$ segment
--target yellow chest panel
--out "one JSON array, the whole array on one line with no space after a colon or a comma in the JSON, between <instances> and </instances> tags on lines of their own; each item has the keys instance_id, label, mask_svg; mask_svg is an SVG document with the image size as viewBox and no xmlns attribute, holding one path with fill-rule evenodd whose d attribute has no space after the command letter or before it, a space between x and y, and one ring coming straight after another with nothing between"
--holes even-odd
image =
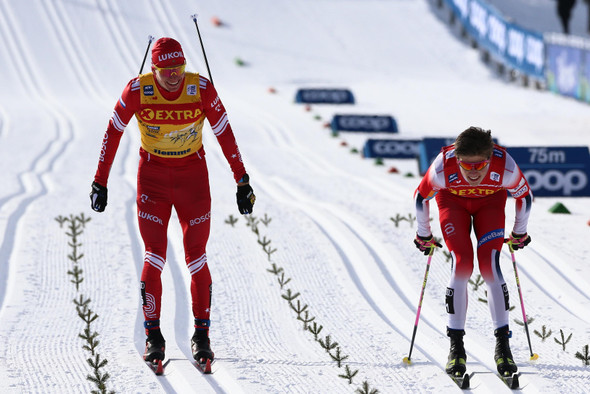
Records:
<instances>
[{"instance_id":1,"label":"yellow chest panel","mask_svg":"<svg viewBox=\"0 0 590 394\"><path fill-rule=\"evenodd\" d=\"M143 149L152 154L163 157L184 157L196 152L202 147L202 132L204 116L199 87L199 75L195 73L186 73L183 89L178 98L174 100L167 100L161 95L156 86L153 75L149 73L140 76L140 87L141 109L135 114L141 134L141 144Z\"/></svg>"}]
</instances>

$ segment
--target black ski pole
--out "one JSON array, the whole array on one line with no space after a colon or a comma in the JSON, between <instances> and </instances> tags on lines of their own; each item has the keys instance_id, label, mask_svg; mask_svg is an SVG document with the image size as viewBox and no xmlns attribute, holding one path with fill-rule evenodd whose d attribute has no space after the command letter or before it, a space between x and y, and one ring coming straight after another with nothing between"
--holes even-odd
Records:
<instances>
[{"instance_id":1,"label":"black ski pole","mask_svg":"<svg viewBox=\"0 0 590 394\"><path fill-rule=\"evenodd\" d=\"M207 58L205 50L197 22L197 14L196 14L191 15L191 16L195 24L199 39L201 48L203 53L209 77L209 79L211 82L214 87L214 85L212 77Z\"/></svg>"},{"instance_id":2,"label":"black ski pole","mask_svg":"<svg viewBox=\"0 0 590 394\"><path fill-rule=\"evenodd\" d=\"M144 65L147 58L148 53L152 42L154 39L154 37L150 35L148 38L149 39L147 48L146 49L145 53L141 66L139 73L139 75L141 75L143 70Z\"/></svg>"},{"instance_id":3,"label":"black ski pole","mask_svg":"<svg viewBox=\"0 0 590 394\"><path fill-rule=\"evenodd\" d=\"M409 353L407 357L404 357L403 362L408 365L411 365L411 356L417 331L420 315L423 300L430 266L433 254L435 248L432 247L429 254L425 271L420 297L418 305L414 327L411 342Z\"/></svg>"},{"instance_id":4,"label":"black ski pole","mask_svg":"<svg viewBox=\"0 0 590 394\"><path fill-rule=\"evenodd\" d=\"M522 313L525 331L527 337L530 353L530 360L538 360L538 354L533 352L530 337L528 326L527 316L525 311L523 297L519 279L514 250L513 246L511 242L507 242L511 255L515 276L518 291L520 299Z\"/></svg>"}]
</instances>

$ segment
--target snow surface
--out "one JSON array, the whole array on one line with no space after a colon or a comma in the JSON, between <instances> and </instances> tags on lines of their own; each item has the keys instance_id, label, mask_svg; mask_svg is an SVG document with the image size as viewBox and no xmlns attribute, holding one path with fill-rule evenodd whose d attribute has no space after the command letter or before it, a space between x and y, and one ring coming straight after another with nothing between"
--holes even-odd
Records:
<instances>
[{"instance_id":1,"label":"snow surface","mask_svg":"<svg viewBox=\"0 0 590 394\"><path fill-rule=\"evenodd\" d=\"M408 352L427 260L412 245L415 227L403 220L397 228L389 218L413 213L412 194L419 180L415 160L389 160L382 167L349 151L361 147L365 136L344 134L335 139L323 125L337 112L394 115L403 138L430 136L454 137L471 124L489 128L502 145L588 145L589 106L571 99L506 83L483 64L476 52L461 42L425 0L164 1L160 0L1 0L0 5L0 119L1 167L6 170L0 191L0 344L0 392L81 393L97 388L85 378L91 372L80 334L85 329L72 301L84 295L99 318L91 325L100 340L97 351L106 360L107 387L118 392L279 393L348 393L361 388L363 382L382 393L460 391L443 372L448 349L444 293L451 271L443 253L437 252L432 260L411 366L401 363ZM216 357L213 375L201 376L190 363L191 317L180 229L174 217L169 227L168 263L164 271L162 327L170 360L164 376L156 377L141 360L144 343L138 286L143 250L136 223L135 188L139 138L134 120L126 130L109 180L109 205L103 214L90 211L88 195L106 125L123 86L138 73L149 35L175 37L183 43L190 70L206 71L191 14L199 13L200 27L216 87L229 113L257 198L254 217L272 219L268 226L259 223L259 233L276 251L268 258L242 216L233 227L224 222L232 215L237 218L234 181L209 128L204 130L213 199L212 232L207 252L214 283L211 337ZM528 364L529 350L524 330L513 322L512 350L522 373L522 392L590 392L590 369L573 355L590 342L589 198L536 198L530 221L531 246L516 254L534 351L541 356L536 364ZM509 391L494 374L492 329L483 286L470 292L466 342L473 391L499 393ZM313 106L310 111L292 101L299 87L349 87L358 99L355 106ZM304 327L282 296L291 290L323 328L318 339L330 337L347 357L340 368ZM78 293L71 281L70 238L54 218L82 214L91 218L78 238L84 280ZM501 261L514 308L510 320L522 320L510 255L504 250ZM274 262L290 281L281 289L276 276L268 272ZM550 214L547 210L559 200L573 213L569 215ZM555 341L560 330L572 336L564 351ZM554 332L545 342L532 332L544 326ZM340 376L347 367L358 372L351 384ZM509 199L507 227L512 227L513 206ZM219 28L210 23L215 15L225 23ZM387 172L394 165L401 174ZM586 5L578 1L576 13ZM247 63L237 67L236 57Z\"/></svg>"}]
</instances>

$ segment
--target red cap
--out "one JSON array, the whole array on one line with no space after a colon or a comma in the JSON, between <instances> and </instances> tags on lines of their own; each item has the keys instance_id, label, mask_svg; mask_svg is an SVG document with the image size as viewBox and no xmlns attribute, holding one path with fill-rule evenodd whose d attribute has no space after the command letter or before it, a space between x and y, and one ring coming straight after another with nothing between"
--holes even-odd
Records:
<instances>
[{"instance_id":1,"label":"red cap","mask_svg":"<svg viewBox=\"0 0 590 394\"><path fill-rule=\"evenodd\" d=\"M164 37L157 40L152 50L152 64L158 67L171 67L184 64L185 63L185 59L180 42L168 37Z\"/></svg>"}]
</instances>

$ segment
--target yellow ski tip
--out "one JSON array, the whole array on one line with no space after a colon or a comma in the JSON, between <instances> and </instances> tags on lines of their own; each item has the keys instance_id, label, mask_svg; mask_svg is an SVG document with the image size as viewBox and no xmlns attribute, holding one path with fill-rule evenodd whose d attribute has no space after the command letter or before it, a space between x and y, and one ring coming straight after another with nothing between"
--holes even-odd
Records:
<instances>
[{"instance_id":1,"label":"yellow ski tip","mask_svg":"<svg viewBox=\"0 0 590 394\"><path fill-rule=\"evenodd\" d=\"M412 364L411 360L407 357L404 357L403 362L403 363L407 365L411 365Z\"/></svg>"}]
</instances>

